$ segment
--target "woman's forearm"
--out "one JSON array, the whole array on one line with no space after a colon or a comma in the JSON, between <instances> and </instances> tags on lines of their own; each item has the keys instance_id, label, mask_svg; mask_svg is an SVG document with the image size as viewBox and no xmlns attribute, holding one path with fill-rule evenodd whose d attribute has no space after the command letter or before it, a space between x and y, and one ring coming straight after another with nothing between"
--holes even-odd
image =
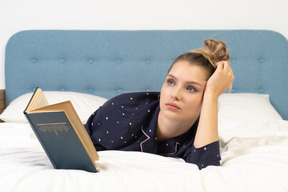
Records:
<instances>
[{"instance_id":1,"label":"woman's forearm","mask_svg":"<svg viewBox=\"0 0 288 192\"><path fill-rule=\"evenodd\" d=\"M218 133L218 109L217 105L218 101L218 95L213 93L210 93L206 92L203 98L203 102L201 111L200 116L198 127L195 138L194 142L194 146L195 148L199 148L219 140Z\"/></svg>"}]
</instances>

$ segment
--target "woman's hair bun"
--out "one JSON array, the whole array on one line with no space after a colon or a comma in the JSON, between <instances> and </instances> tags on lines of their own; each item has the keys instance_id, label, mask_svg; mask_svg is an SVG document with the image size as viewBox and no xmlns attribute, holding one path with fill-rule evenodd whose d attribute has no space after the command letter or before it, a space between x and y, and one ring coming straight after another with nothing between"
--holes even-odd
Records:
<instances>
[{"instance_id":1,"label":"woman's hair bun","mask_svg":"<svg viewBox=\"0 0 288 192\"><path fill-rule=\"evenodd\" d=\"M208 39L203 41L205 49L200 49L192 50L192 52L195 52L201 54L208 60L209 60L212 65L215 66L216 63L220 61L228 61L230 58L228 49L226 45L223 41L217 41L212 39Z\"/></svg>"}]
</instances>

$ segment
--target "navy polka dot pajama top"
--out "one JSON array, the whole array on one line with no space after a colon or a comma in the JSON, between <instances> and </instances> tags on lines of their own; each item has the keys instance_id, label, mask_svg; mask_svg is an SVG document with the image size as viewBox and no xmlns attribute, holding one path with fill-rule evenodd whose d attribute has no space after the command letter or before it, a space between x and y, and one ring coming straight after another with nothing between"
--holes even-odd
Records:
<instances>
[{"instance_id":1,"label":"navy polka dot pajama top","mask_svg":"<svg viewBox=\"0 0 288 192\"><path fill-rule=\"evenodd\" d=\"M159 92L141 92L137 93L128 93L117 96L109 100L91 115L86 124L85 127L97 151L106 150L138 151L162 155L172 157L178 157L183 158L186 162L196 164L201 169L211 165L220 165L220 159L219 141L211 143L201 148L195 148L193 144L197 127L197 123L194 124L189 131L181 135L163 142L158 142L156 136L157 120L160 108L159 107Z\"/></svg>"}]
</instances>

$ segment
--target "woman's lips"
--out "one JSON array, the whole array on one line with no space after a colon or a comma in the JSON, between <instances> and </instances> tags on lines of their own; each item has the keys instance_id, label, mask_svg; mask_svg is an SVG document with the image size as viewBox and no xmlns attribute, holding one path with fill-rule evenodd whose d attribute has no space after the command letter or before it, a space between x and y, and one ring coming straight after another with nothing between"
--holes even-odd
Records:
<instances>
[{"instance_id":1,"label":"woman's lips","mask_svg":"<svg viewBox=\"0 0 288 192\"><path fill-rule=\"evenodd\" d=\"M176 110L180 110L181 109L177 104L173 103L166 103L166 105L168 108L169 109L176 111Z\"/></svg>"}]
</instances>

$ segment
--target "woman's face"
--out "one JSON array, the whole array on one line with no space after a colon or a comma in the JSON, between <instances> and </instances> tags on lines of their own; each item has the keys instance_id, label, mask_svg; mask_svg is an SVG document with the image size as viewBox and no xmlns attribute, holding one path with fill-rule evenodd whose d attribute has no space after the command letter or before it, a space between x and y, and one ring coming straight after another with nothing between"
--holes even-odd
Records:
<instances>
[{"instance_id":1,"label":"woman's face","mask_svg":"<svg viewBox=\"0 0 288 192\"><path fill-rule=\"evenodd\" d=\"M205 87L208 77L208 75L204 68L200 66L191 64L185 61L179 61L175 63L169 72L163 85L161 90L160 99L160 105L161 115L165 116L166 119L185 121L193 123L196 121L200 114L202 103L202 99Z\"/></svg>"}]
</instances>

